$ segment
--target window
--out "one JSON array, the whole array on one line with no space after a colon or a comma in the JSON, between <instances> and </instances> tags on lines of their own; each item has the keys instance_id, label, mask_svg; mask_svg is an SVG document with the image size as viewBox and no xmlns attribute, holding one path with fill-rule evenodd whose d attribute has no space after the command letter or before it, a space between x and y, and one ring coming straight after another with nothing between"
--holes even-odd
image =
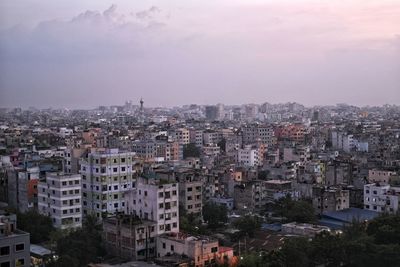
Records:
<instances>
[{"instance_id":1,"label":"window","mask_svg":"<svg viewBox=\"0 0 400 267\"><path fill-rule=\"evenodd\" d=\"M2 262L1 264L0 262L0 267L11 267L10 262Z\"/></svg>"},{"instance_id":2,"label":"window","mask_svg":"<svg viewBox=\"0 0 400 267\"><path fill-rule=\"evenodd\" d=\"M163 245L163 249L167 248L166 247L166 243L164 241L162 247Z\"/></svg>"},{"instance_id":3,"label":"window","mask_svg":"<svg viewBox=\"0 0 400 267\"><path fill-rule=\"evenodd\" d=\"M218 251L218 247L212 247L211 250L212 253L216 253Z\"/></svg>"},{"instance_id":4,"label":"window","mask_svg":"<svg viewBox=\"0 0 400 267\"><path fill-rule=\"evenodd\" d=\"M23 258L21 259L16 260L15 266L24 266L25 262Z\"/></svg>"},{"instance_id":5,"label":"window","mask_svg":"<svg viewBox=\"0 0 400 267\"><path fill-rule=\"evenodd\" d=\"M159 206L160 210L161 209L164 207L163 203L160 203Z\"/></svg>"},{"instance_id":6,"label":"window","mask_svg":"<svg viewBox=\"0 0 400 267\"><path fill-rule=\"evenodd\" d=\"M62 181L62 185L65 186L67 185L67 182L64 181L63 183Z\"/></svg>"},{"instance_id":7,"label":"window","mask_svg":"<svg viewBox=\"0 0 400 267\"><path fill-rule=\"evenodd\" d=\"M121 171L123 172L127 169L125 167L121 167Z\"/></svg>"},{"instance_id":8,"label":"window","mask_svg":"<svg viewBox=\"0 0 400 267\"><path fill-rule=\"evenodd\" d=\"M161 213L159 216L159 219L163 219L164 217L163 213L162 215Z\"/></svg>"},{"instance_id":9,"label":"window","mask_svg":"<svg viewBox=\"0 0 400 267\"><path fill-rule=\"evenodd\" d=\"M173 228L177 228L177 223L175 221L173 224Z\"/></svg>"},{"instance_id":10,"label":"window","mask_svg":"<svg viewBox=\"0 0 400 267\"><path fill-rule=\"evenodd\" d=\"M68 210L63 210L63 214L67 214L68 212Z\"/></svg>"},{"instance_id":11,"label":"window","mask_svg":"<svg viewBox=\"0 0 400 267\"><path fill-rule=\"evenodd\" d=\"M3 246L5 247L1 247L0 250L0 256L5 256L10 254L10 247L8 246Z\"/></svg>"},{"instance_id":12,"label":"window","mask_svg":"<svg viewBox=\"0 0 400 267\"><path fill-rule=\"evenodd\" d=\"M174 251L174 245L171 245L170 248L171 251Z\"/></svg>"},{"instance_id":13,"label":"window","mask_svg":"<svg viewBox=\"0 0 400 267\"><path fill-rule=\"evenodd\" d=\"M172 193L173 196L176 196L177 195L177 191L175 190L173 190Z\"/></svg>"},{"instance_id":14,"label":"window","mask_svg":"<svg viewBox=\"0 0 400 267\"><path fill-rule=\"evenodd\" d=\"M186 191L191 192L192 191L192 187L190 187L186 189L188 190Z\"/></svg>"}]
</instances>

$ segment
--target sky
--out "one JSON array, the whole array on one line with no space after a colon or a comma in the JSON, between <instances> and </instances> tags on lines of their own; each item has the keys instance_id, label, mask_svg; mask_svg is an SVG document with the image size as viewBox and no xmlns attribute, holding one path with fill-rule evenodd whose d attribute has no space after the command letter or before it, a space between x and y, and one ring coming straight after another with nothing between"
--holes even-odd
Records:
<instances>
[{"instance_id":1,"label":"sky","mask_svg":"<svg viewBox=\"0 0 400 267\"><path fill-rule=\"evenodd\" d=\"M129 0L1 0L0 5L0 107L81 108L121 104L128 100L136 102L143 98L146 106L171 106L189 104L226 104L299 102L308 106L347 103L360 106L367 105L400 104L400 0L211 0L152 0L133 1Z\"/></svg>"}]
</instances>

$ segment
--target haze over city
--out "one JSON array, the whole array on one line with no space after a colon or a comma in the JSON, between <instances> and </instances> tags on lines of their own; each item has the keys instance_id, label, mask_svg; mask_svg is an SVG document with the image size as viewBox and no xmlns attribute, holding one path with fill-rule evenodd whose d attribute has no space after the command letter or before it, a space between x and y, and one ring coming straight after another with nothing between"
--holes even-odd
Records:
<instances>
[{"instance_id":1,"label":"haze over city","mask_svg":"<svg viewBox=\"0 0 400 267\"><path fill-rule=\"evenodd\" d=\"M307 0L291 1L147 1L33 1L7 0L0 3L0 105L4 107L22 106L83 108L123 103L126 99L145 98L148 106L168 106L192 103L203 104L231 104L296 101L306 105L331 104L342 102L358 105L400 104L400 5L398 1L365 0L339 1L311 1Z\"/></svg>"}]
</instances>

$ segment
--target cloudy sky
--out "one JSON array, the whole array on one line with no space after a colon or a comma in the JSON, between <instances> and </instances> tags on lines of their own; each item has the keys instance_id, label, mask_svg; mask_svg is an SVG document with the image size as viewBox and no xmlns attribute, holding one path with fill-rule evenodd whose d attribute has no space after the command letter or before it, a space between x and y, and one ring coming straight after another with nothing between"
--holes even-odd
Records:
<instances>
[{"instance_id":1,"label":"cloudy sky","mask_svg":"<svg viewBox=\"0 0 400 267\"><path fill-rule=\"evenodd\" d=\"M143 96L146 106L169 106L193 103L204 104L224 103L228 104L296 101L310 106L343 102L358 105L400 104L400 0L394 0L231 0L139 0L95 0L1 0L0 5L0 107L50 107L87 108L103 105L122 104L126 100L138 101Z\"/></svg>"}]
</instances>

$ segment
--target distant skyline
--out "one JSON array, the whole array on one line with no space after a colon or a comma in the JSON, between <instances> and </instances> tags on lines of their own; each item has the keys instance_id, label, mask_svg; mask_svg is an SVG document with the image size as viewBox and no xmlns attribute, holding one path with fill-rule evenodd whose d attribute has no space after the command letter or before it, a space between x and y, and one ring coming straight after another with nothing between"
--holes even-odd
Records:
<instances>
[{"instance_id":1,"label":"distant skyline","mask_svg":"<svg viewBox=\"0 0 400 267\"><path fill-rule=\"evenodd\" d=\"M0 4L0 107L38 107L92 108L102 105L122 105L128 98L136 104L142 96L146 106L179 106L187 104L213 104L276 103L297 102L307 106L343 103L360 106L369 105L400 104L400 0L356 0L342 1L320 0L231 0L200 1L196 0L142 1L73 0L67 1L2 0Z\"/></svg>"}]
</instances>

